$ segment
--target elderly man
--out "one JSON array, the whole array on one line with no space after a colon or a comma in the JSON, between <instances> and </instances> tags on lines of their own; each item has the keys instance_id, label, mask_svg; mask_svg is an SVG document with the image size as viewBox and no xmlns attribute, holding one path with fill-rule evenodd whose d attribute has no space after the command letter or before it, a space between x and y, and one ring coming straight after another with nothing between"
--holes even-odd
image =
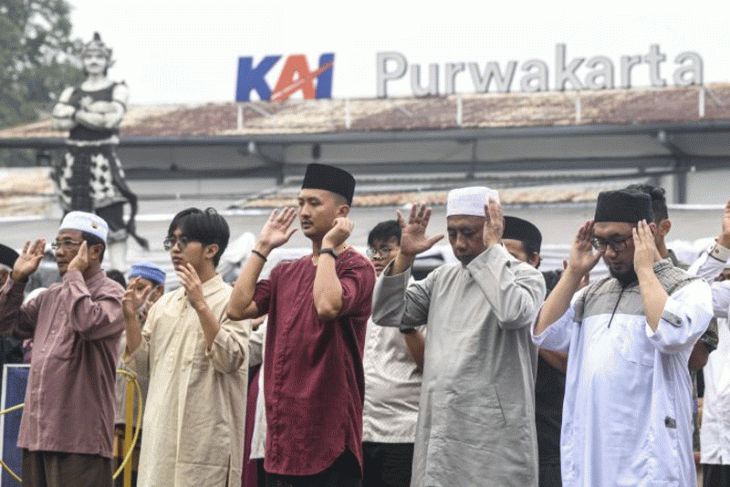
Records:
<instances>
[{"instance_id":1,"label":"elderly man","mask_svg":"<svg viewBox=\"0 0 730 487\"><path fill-rule=\"evenodd\" d=\"M112 487L112 447L114 422L115 374L120 338L123 329L121 300L124 289L107 277L101 268L108 228L104 220L93 214L82 212L70 212L63 219L53 246L62 282L53 285L23 305L23 292L28 276L35 272L44 255L45 239L26 243L12 270L10 277L0 292L0 327L2 332L34 339L34 344L24 410L20 428L18 446L23 449L23 485L36 486L65 486Z\"/></svg>"},{"instance_id":2,"label":"elderly man","mask_svg":"<svg viewBox=\"0 0 730 487\"><path fill-rule=\"evenodd\" d=\"M534 404L534 383L536 371L536 351L530 340L530 326L545 295L544 278L534 267L513 258L501 244L504 223L495 193L483 186L453 190L449 193L447 205L447 228L450 244L460 263L442 265L421 281L409 283L410 269L416 255L432 247L443 236L425 237L425 231L432 211L423 205L414 206L407 221L398 213L402 229L401 247L395 259L379 277L374 294L373 322L386 326L427 326L423 377L414 453L412 486L537 486L538 468Z\"/></svg>"},{"instance_id":3,"label":"elderly man","mask_svg":"<svg viewBox=\"0 0 730 487\"><path fill-rule=\"evenodd\" d=\"M654 241L650 196L644 193L623 190L603 192L599 195L594 219L581 226L574 241L567 266L560 280L544 304L534 327L534 341L541 347L569 354L561 438L561 467L563 486L640 486L671 485L694 486L696 482L692 451L692 405L691 384L687 363L695 342L707 327L712 314L710 288L705 282L661 259ZM593 283L578 292L581 281L602 256L609 269L611 276Z\"/></svg>"}]
</instances>

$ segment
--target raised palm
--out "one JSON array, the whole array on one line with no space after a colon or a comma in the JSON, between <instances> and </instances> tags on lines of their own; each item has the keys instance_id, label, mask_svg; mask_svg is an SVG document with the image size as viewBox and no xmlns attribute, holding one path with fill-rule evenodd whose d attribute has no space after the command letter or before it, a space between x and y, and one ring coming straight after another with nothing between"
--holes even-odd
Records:
<instances>
[{"instance_id":1,"label":"raised palm","mask_svg":"<svg viewBox=\"0 0 730 487\"><path fill-rule=\"evenodd\" d=\"M37 270L44 255L45 247L45 239L38 239L31 245L31 241L27 241L15 262L13 268L13 278L21 281Z\"/></svg>"},{"instance_id":2,"label":"raised palm","mask_svg":"<svg viewBox=\"0 0 730 487\"><path fill-rule=\"evenodd\" d=\"M406 255L414 256L431 248L437 242L443 238L443 234L438 234L428 238L425 233L431 214L431 209L427 208L425 204L418 204L412 206L410 214L407 222L400 211L398 211L398 221L401 227L401 233L400 252Z\"/></svg>"},{"instance_id":3,"label":"raised palm","mask_svg":"<svg viewBox=\"0 0 730 487\"><path fill-rule=\"evenodd\" d=\"M730 199L726 205L723 216L722 227L722 231L718 240L721 244L726 247L730 246Z\"/></svg>"},{"instance_id":4,"label":"raised palm","mask_svg":"<svg viewBox=\"0 0 730 487\"><path fill-rule=\"evenodd\" d=\"M583 275L588 272L596 265L602 254L601 252L594 251L592 243L594 221L586 221L580 228L575 238L572 246L568 263L568 268L573 270L581 275Z\"/></svg>"},{"instance_id":5,"label":"raised palm","mask_svg":"<svg viewBox=\"0 0 730 487\"><path fill-rule=\"evenodd\" d=\"M260 234L259 241L270 249L278 247L286 243L297 228L290 228L296 216L296 210L292 207L287 207L281 210L274 210L270 215L267 221L263 227Z\"/></svg>"}]
</instances>

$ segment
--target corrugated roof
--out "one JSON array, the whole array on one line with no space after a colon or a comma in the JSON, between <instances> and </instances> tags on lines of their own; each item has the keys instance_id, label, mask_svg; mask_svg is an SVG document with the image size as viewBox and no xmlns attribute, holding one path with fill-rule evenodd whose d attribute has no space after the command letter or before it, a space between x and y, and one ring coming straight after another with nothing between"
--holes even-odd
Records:
<instances>
[{"instance_id":1,"label":"corrugated roof","mask_svg":"<svg viewBox=\"0 0 730 487\"><path fill-rule=\"evenodd\" d=\"M250 102L243 106L242 123L238 125L238 108L235 102L206 103L202 104L131 106L120 128L121 137L206 137L266 134L290 134L454 129L615 124L631 124L712 120L730 120L730 83L714 83L706 87L704 118L700 117L699 104L701 89L697 87L638 88L597 91L488 94L471 94L418 98L310 100L288 100L281 102ZM66 133L52 129L50 119L0 130L0 138L66 137Z\"/></svg>"}]
</instances>

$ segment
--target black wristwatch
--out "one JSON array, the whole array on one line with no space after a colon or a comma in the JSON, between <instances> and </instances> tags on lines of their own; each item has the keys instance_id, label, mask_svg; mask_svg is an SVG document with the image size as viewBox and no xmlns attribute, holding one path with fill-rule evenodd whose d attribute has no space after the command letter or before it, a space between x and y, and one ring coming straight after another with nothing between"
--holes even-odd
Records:
<instances>
[{"instance_id":1,"label":"black wristwatch","mask_svg":"<svg viewBox=\"0 0 730 487\"><path fill-rule=\"evenodd\" d=\"M332 248L323 248L318 251L318 255L327 254L331 255L333 258L337 259L337 258L339 254Z\"/></svg>"},{"instance_id":2,"label":"black wristwatch","mask_svg":"<svg viewBox=\"0 0 730 487\"><path fill-rule=\"evenodd\" d=\"M416 333L417 329L413 327L400 327L399 330L401 334L411 334Z\"/></svg>"}]
</instances>

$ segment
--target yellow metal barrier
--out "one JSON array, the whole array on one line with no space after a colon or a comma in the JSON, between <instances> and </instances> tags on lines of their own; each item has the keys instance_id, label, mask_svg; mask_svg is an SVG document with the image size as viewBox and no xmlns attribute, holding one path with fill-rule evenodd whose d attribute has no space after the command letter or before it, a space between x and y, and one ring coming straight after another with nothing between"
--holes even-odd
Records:
<instances>
[{"instance_id":1,"label":"yellow metal barrier","mask_svg":"<svg viewBox=\"0 0 730 487\"><path fill-rule=\"evenodd\" d=\"M127 378L126 403L125 409L126 413L125 440L124 448L126 452L125 456L117 471L113 474L113 479L116 479L131 459L135 445L136 445L141 427L142 413L143 407L141 390L138 382L134 374L118 368L117 373L123 375ZM134 437L130 440L131 426L133 414L133 394L133 390L129 388L129 383L133 384L137 394L139 406L135 429ZM22 479L0 458L0 466L10 474L17 482L22 484ZM0 416L23 408L24 404L22 403L0 411ZM131 486L131 464L125 473L124 483L125 487Z\"/></svg>"}]
</instances>

